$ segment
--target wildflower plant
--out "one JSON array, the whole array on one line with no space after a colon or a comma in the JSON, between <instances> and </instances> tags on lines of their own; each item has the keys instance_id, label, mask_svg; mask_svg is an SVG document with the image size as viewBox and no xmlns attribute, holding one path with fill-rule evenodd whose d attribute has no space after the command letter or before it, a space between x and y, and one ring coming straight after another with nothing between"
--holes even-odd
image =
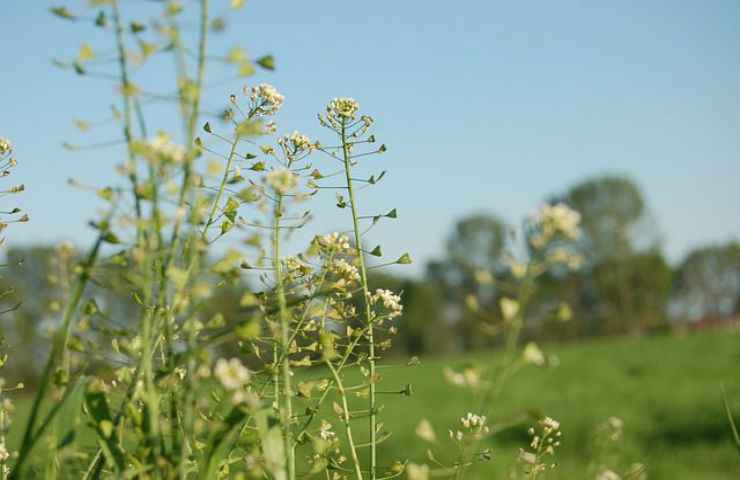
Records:
<instances>
[{"instance_id":1,"label":"wildflower plant","mask_svg":"<svg viewBox=\"0 0 740 480\"><path fill-rule=\"evenodd\" d=\"M476 278L484 290L495 283L501 290L497 324L482 324L481 330L502 339L506 347L502 362L490 372L471 366L460 371L446 368L443 377L456 388L470 389L478 408L454 421L448 439L457 446L453 459L429 456L432 465L412 463L399 451L396 458L381 458L379 446L391 436L382 421L384 395L412 395L411 385L384 385L380 367L403 314L403 292L369 286L369 270L412 263L410 254L400 252L384 262L382 248L368 243L367 235L378 223L399 217L395 207L381 213L364 211L360 193L381 183L386 171L368 171L366 160L388 151L371 133L375 122L353 98L332 98L317 117L328 138L320 140L281 125L279 116L286 99L274 85L255 80L225 98L226 108L216 113L205 106L206 70L211 59L225 64L240 80L274 68L274 59L268 54L253 61L237 46L221 57L208 53L209 36L225 29L226 15L213 16L214 7L241 8L245 2L156 2L162 12L151 20L125 19L120 0L94 0L88 14L65 7L52 7L53 14L67 21L92 25L109 35L114 53L108 56L84 43L75 59L56 63L82 77L114 79L118 103L110 120L119 132L118 140L68 149L122 146L119 182L103 186L72 185L94 191L103 204L99 218L89 222L97 237L81 256L64 247L57 256L72 266L58 277L70 280L67 297L59 303L59 317L17 453L11 456L4 439L10 405L4 402L5 388L0 384L0 477L9 478L295 479L308 478L384 480L399 477L424 480L433 475L463 477L469 467L494 455L480 444L497 432L489 404L499 396L506 381L524 365L545 366L553 362L533 343L518 347L525 311L540 275L553 268L576 268L578 263L567 244L577 236L578 214L560 205L545 207L525 225L527 242L525 258L509 257L508 276L500 283L493 272L479 271ZM544 417L522 457L533 479L548 465L561 436L558 422ZM292 233L311 226L311 205L324 201L345 212L345 230L317 235L296 251ZM173 56L177 74L168 93L155 92L137 83L137 73L152 61ZM147 108L158 101L172 101L179 116L180 135L148 122ZM206 303L228 287L239 292L238 310L208 311ZM101 289L130 300L125 321L113 320L113 302L103 300ZM424 441L437 442L434 427L426 420L415 431ZM187 14L195 11L195 46L187 45ZM95 437L89 449L75 435L83 424ZM4 163L13 149L2 139L0 157ZM472 295L467 306L477 312L482 302ZM96 123L77 122L83 132Z\"/></svg>"}]
</instances>

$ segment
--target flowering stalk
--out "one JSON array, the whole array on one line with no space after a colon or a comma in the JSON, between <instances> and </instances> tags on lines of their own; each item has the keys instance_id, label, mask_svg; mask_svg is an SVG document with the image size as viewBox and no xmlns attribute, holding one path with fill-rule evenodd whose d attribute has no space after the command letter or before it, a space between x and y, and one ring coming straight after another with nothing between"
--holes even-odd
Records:
<instances>
[{"instance_id":1,"label":"flowering stalk","mask_svg":"<svg viewBox=\"0 0 740 480\"><path fill-rule=\"evenodd\" d=\"M353 183L351 168L350 142L347 131L348 117L342 116L340 134L346 183L350 204L353 223L354 240L358 258L363 299L365 320L367 327L369 362L369 417L370 439L370 478L374 480L376 476L377 458L377 437L376 384L376 365L374 331L371 307L371 300L363 251L358 209Z\"/></svg>"},{"instance_id":2,"label":"flowering stalk","mask_svg":"<svg viewBox=\"0 0 740 480\"><path fill-rule=\"evenodd\" d=\"M62 319L62 323L55 335L50 353L39 382L39 387L36 393L27 422L17 461L9 478L14 479L20 478L23 466L36 442L41 437L34 432L41 404L52 381L53 370L58 361L58 357L65 353L72 327L72 319L76 312L91 275L91 271L97 260L100 248L105 240L109 238L108 223L113 211L108 216L99 226L99 234L80 270L74 289L66 306Z\"/></svg>"},{"instance_id":3,"label":"flowering stalk","mask_svg":"<svg viewBox=\"0 0 740 480\"><path fill-rule=\"evenodd\" d=\"M345 430L352 460L357 480L363 480L363 477L356 445L352 433L350 412L345 388L337 370L328 358L324 361L331 372L338 392L342 402L342 413L341 417L345 426Z\"/></svg>"},{"instance_id":4,"label":"flowering stalk","mask_svg":"<svg viewBox=\"0 0 740 480\"><path fill-rule=\"evenodd\" d=\"M134 152L134 144L132 132L132 118L131 99L133 86L129 80L128 70L123 35L123 28L120 15L119 0L115 0L111 3L113 15L113 19L121 80L121 92L123 99L123 120L124 124L123 131L125 140L127 145L128 163L127 168L132 187L137 224L137 237L141 242L143 233L141 222L142 215L141 200L138 188L138 180L136 156Z\"/></svg>"},{"instance_id":5,"label":"flowering stalk","mask_svg":"<svg viewBox=\"0 0 740 480\"><path fill-rule=\"evenodd\" d=\"M283 430L284 447L286 452L287 469L289 480L295 480L296 476L295 466L295 447L292 434L292 398L291 373L289 354L290 345L289 314L286 301L284 279L282 268L280 245L280 219L283 215L284 194L276 188L277 199L274 209L273 217L272 252L279 312L280 326L280 351L279 367L282 374L282 388L283 406L280 410L281 414L281 426ZM280 397L275 400L280 406ZM278 369L277 363L273 368ZM276 391L280 394L279 387ZM275 357L276 363L279 358Z\"/></svg>"}]
</instances>

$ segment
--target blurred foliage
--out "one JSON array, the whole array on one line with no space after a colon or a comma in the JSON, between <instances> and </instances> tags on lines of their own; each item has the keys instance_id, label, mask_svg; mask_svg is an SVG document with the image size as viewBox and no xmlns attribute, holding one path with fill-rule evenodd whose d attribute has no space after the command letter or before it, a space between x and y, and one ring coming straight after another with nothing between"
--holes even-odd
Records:
<instances>
[{"instance_id":1,"label":"blurred foliage","mask_svg":"<svg viewBox=\"0 0 740 480\"><path fill-rule=\"evenodd\" d=\"M554 269L541 276L525 320L524 339L566 340L605 335L649 333L679 323L707 316L719 317L737 313L740 308L740 246L739 242L696 248L673 270L657 243L641 249L638 226L645 221L647 206L639 188L627 177L604 176L581 181L559 198L580 211L584 235L571 248L583 255L584 267L574 271ZM493 214L477 213L457 220L446 241L444 256L429 262L422 278L397 277L387 273L372 273L369 282L373 289L381 286L403 293L405 308L402 316L395 320L400 339L394 346L395 352L413 355L452 352L496 345L496 341L481 333L481 325L497 319L480 317L493 315L511 277L509 253L515 240L504 222ZM6 255L8 270L3 282L12 284L14 291L0 300L7 309L23 298L22 306L7 315L1 327L17 360L11 377L29 380L37 376L38 361L49 346L48 333L69 287L69 278L79 258L68 247L31 246L10 248ZM132 298L122 295L136 280L124 266L110 262L104 278L96 278L91 292L106 312L108 329L132 333L135 304ZM242 300L246 286L236 282L215 282L212 293L201 308L201 321L233 323L246 321L254 310ZM475 295L477 311L471 311L465 300ZM490 276L492 282L479 282L481 274ZM232 347L221 354L235 354Z\"/></svg>"}]
</instances>

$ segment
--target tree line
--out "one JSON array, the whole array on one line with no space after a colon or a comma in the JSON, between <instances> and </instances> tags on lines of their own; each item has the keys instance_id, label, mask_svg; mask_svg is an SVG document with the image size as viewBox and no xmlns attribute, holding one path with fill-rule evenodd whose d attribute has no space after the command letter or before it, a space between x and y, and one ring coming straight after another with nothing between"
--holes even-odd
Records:
<instances>
[{"instance_id":1,"label":"tree line","mask_svg":"<svg viewBox=\"0 0 740 480\"><path fill-rule=\"evenodd\" d=\"M740 242L702 246L691 251L675 266L665 258L656 221L639 187L628 176L606 175L584 179L564 192L545 199L549 203L564 203L581 214L581 236L564 247L573 268L553 269L540 277L524 321L524 339L571 340L598 336L655 332L706 318L721 319L740 312ZM404 312L399 321L399 341L394 347L412 355L459 351L495 345L495 341L479 331L500 316L496 306L505 293L504 285L512 274L517 230L493 213L474 213L458 220L450 230L441 257L428 262L421 278L398 277L385 273L372 275L370 283L403 292ZM4 309L12 310L2 321L2 333L17 359L15 376L33 379L38 364L33 360L48 347L49 332L53 330L78 259L71 245L55 246L15 246L6 252L6 275L1 280L0 291L11 291L1 300ZM124 337L136 310L133 298L119 294L127 291L126 269L123 265L96 279L89 296L96 300L85 308L106 311L105 321L81 326L81 330L99 330L107 336L118 331ZM208 315L222 315L234 320L249 314L241 299L245 288L239 279L231 283L215 285L203 311L204 321L215 321ZM479 276L491 277L492 281L481 287ZM109 349L100 349L100 355L111 355ZM475 297L475 309L467 300Z\"/></svg>"}]
</instances>

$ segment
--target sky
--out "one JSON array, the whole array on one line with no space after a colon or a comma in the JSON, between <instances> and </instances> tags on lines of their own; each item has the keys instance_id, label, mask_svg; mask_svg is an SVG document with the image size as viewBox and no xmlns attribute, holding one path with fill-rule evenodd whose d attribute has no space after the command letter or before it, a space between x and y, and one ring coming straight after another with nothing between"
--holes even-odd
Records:
<instances>
[{"instance_id":1,"label":"sky","mask_svg":"<svg viewBox=\"0 0 740 480\"><path fill-rule=\"evenodd\" d=\"M426 262L443 254L445 240L455 221L467 213L489 212L515 224L548 197L589 176L608 173L629 174L642 189L660 231L668 258L675 263L692 247L740 238L740 3L733 1L682 2L653 0L610 2L572 1L555 2L464 0L454 2L379 0L373 2L248 0L245 8L231 17L228 32L213 38L208 51L218 56L239 44L254 57L269 53L276 57L277 71L242 80L227 81L233 74L217 66L207 78L204 106L215 111L245 83L270 82L286 95L286 103L277 120L282 132L297 129L322 139L327 133L316 126L315 116L333 96L352 96L376 121L376 138L388 145L388 153L371 159L368 171L388 170L388 177L372 191L362 191L364 213L383 212L397 206L400 219L381 223L370 235L390 257L408 251L417 260L409 272L421 273ZM70 177L91 185L109 185L114 179L113 167L123 159L121 148L80 152L62 150L62 142L85 144L118 139L121 132L108 124L82 135L74 126L74 120L97 121L109 116L111 103L119 104L113 82L52 68L50 59L74 59L82 42L88 42L102 59L114 48L108 35L82 23L65 22L49 15L47 1L5 0L0 39L5 51L0 74L0 136L12 139L19 165L12 181L26 184L26 193L12 199L32 216L30 223L7 230L9 244L48 242L67 239L84 245L94 235L85 225L101 206L92 193L67 186ZM134 81L168 93L175 66L169 58L136 72ZM332 207L332 193L324 194L312 232L346 228L346 217ZM162 7L152 0L122 0L125 18L142 20ZM170 106L147 106L152 128L178 132ZM67 1L69 9L95 16L83 0ZM211 0L215 14L227 10L228 0ZM115 73L115 64L100 64L94 71ZM194 8L197 2L185 0L186 8Z\"/></svg>"}]
</instances>

